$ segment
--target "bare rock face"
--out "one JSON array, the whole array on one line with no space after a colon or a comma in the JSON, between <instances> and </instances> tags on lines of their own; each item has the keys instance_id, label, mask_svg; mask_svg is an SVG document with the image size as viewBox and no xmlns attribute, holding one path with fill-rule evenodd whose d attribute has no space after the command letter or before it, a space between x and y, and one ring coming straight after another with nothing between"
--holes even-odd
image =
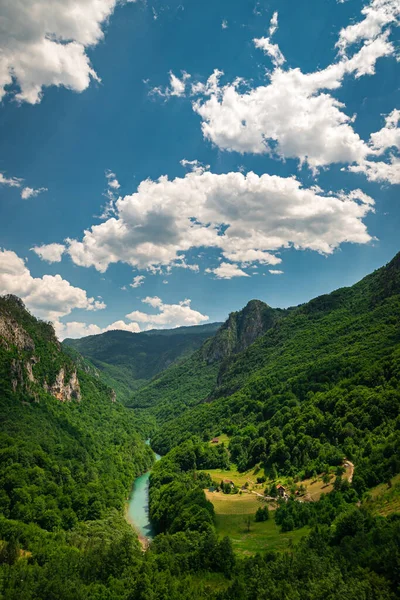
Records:
<instances>
[{"instance_id":1,"label":"bare rock face","mask_svg":"<svg viewBox=\"0 0 400 600\"><path fill-rule=\"evenodd\" d=\"M111 389L111 402L115 403L117 398L117 397L116 393L114 389Z\"/></svg>"},{"instance_id":2,"label":"bare rock face","mask_svg":"<svg viewBox=\"0 0 400 600\"><path fill-rule=\"evenodd\" d=\"M211 341L209 345L206 345L205 360L209 363L219 362L232 355L243 351L273 326L279 318L282 311L272 308L260 301L252 299L242 311L230 314L228 319L223 325Z\"/></svg>"},{"instance_id":3,"label":"bare rock face","mask_svg":"<svg viewBox=\"0 0 400 600\"><path fill-rule=\"evenodd\" d=\"M80 401L81 399L81 393L80 386L76 371L73 372L68 382L65 382L65 372L64 368L61 368L56 377L55 381L52 385L48 385L45 381L44 387L47 392L56 398L61 401L70 401L73 399Z\"/></svg>"},{"instance_id":4,"label":"bare rock face","mask_svg":"<svg viewBox=\"0 0 400 600\"><path fill-rule=\"evenodd\" d=\"M35 348L34 342L25 330L13 319L7 315L0 315L0 344L8 350L10 344L15 346L20 350L29 351L33 351Z\"/></svg>"}]
</instances>

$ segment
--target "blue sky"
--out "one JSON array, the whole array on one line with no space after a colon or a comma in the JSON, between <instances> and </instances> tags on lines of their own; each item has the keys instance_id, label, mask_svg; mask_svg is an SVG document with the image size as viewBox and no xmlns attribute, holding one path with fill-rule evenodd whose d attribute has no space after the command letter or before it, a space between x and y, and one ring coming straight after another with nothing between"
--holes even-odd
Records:
<instances>
[{"instance_id":1,"label":"blue sky","mask_svg":"<svg viewBox=\"0 0 400 600\"><path fill-rule=\"evenodd\" d=\"M28 2L7 8L1 37L5 63L0 70L1 103L0 118L0 293L19 294L35 315L54 321L60 337L98 333L109 326L137 330L221 320L256 297L274 306L290 306L354 282L390 260L399 249L399 87L399 7L394 0L303 1L149 1L82 0L80 15L73 14L71 0L56 2L51 19L48 10L49 0L39 0L34 15Z\"/></svg>"}]
</instances>

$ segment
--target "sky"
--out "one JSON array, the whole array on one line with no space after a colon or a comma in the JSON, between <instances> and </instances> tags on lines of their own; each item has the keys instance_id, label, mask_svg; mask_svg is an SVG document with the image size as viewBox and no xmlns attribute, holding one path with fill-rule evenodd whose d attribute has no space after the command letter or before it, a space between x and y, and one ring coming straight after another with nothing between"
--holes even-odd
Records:
<instances>
[{"instance_id":1,"label":"sky","mask_svg":"<svg viewBox=\"0 0 400 600\"><path fill-rule=\"evenodd\" d=\"M0 294L17 294L36 317L52 321L60 339L123 329L134 332L225 320L229 313L239 309L256 297L275 307L294 306L335 289L352 284L389 261L400 249L400 184L399 4L397 0L296 0L201 0L35 0L15 3L1 3L0 42Z\"/></svg>"}]
</instances>

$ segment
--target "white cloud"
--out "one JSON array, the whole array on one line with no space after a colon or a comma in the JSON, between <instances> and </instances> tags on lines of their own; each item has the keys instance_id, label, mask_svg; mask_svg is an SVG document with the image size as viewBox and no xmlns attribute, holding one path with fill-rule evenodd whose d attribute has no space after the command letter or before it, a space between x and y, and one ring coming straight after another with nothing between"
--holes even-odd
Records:
<instances>
[{"instance_id":1,"label":"white cloud","mask_svg":"<svg viewBox=\"0 0 400 600\"><path fill-rule=\"evenodd\" d=\"M197 160L191 160L183 159L179 162L183 167L189 169L194 172L199 173L201 173L210 169L210 165L204 164Z\"/></svg>"},{"instance_id":2,"label":"white cloud","mask_svg":"<svg viewBox=\"0 0 400 600\"><path fill-rule=\"evenodd\" d=\"M348 167L348 171L355 173L364 174L367 178L370 181L382 183L388 182L392 184L400 184L400 159L390 155L389 162L364 160L361 164Z\"/></svg>"},{"instance_id":3,"label":"white cloud","mask_svg":"<svg viewBox=\"0 0 400 600\"><path fill-rule=\"evenodd\" d=\"M170 82L170 86L163 89L162 87L156 87L151 89L150 94L168 98L175 96L176 97L181 97L185 96L186 90L187 81L191 76L186 72L182 70L182 77L180 80L171 70L169 74Z\"/></svg>"},{"instance_id":4,"label":"white cloud","mask_svg":"<svg viewBox=\"0 0 400 600\"><path fill-rule=\"evenodd\" d=\"M380 130L371 134L369 142L370 154L371 158L382 156L387 150L391 150L385 161L381 160L371 160L365 159L358 164L349 166L348 170L355 173L361 173L365 175L368 180L382 183L387 182L394 184L400 184L400 158L392 153L400 150L400 129L398 126L400 118L400 110L394 109L385 119L385 126Z\"/></svg>"},{"instance_id":5,"label":"white cloud","mask_svg":"<svg viewBox=\"0 0 400 600\"><path fill-rule=\"evenodd\" d=\"M375 150L377 154L381 154L391 147L400 150L400 128L398 127L400 119L400 110L394 109L385 119L385 126L380 130L370 135L370 144L373 150Z\"/></svg>"},{"instance_id":6,"label":"white cloud","mask_svg":"<svg viewBox=\"0 0 400 600\"><path fill-rule=\"evenodd\" d=\"M4 185L10 187L21 188L25 179L14 177L5 177L3 173L0 172L0 185ZM49 190L47 188L43 187L36 189L27 186L22 188L21 195L22 200L28 199L32 197L36 197L40 194ZM1 31L1 24L0 26L0 33ZM0 74L1 72L1 65L0 67ZM1 44L0 49L1 51Z\"/></svg>"},{"instance_id":7,"label":"white cloud","mask_svg":"<svg viewBox=\"0 0 400 600\"><path fill-rule=\"evenodd\" d=\"M22 259L14 252L6 250L0 250L0 294L13 294L22 298L28 308L38 317L53 321L57 321L60 317L70 314L73 309L77 308L91 311L107 308L104 303L93 298L88 298L85 290L73 286L59 275L52 276L46 275L40 278L34 278Z\"/></svg>"},{"instance_id":8,"label":"white cloud","mask_svg":"<svg viewBox=\"0 0 400 600\"><path fill-rule=\"evenodd\" d=\"M228 28L228 24L227 20L224 19L222 22L221 26L223 30L227 29Z\"/></svg>"},{"instance_id":9,"label":"white cloud","mask_svg":"<svg viewBox=\"0 0 400 600\"><path fill-rule=\"evenodd\" d=\"M158 314L150 314L139 311L134 311L126 316L129 320L143 324L145 329L158 328L173 328L183 326L196 325L209 320L209 317L191 308L191 299L186 299L176 304L164 304L159 297L146 297L141 301L159 310Z\"/></svg>"},{"instance_id":10,"label":"white cloud","mask_svg":"<svg viewBox=\"0 0 400 600\"><path fill-rule=\"evenodd\" d=\"M140 326L136 323L126 323L122 320L119 320L103 328L93 324L88 324L84 322L71 321L66 323L58 322L55 323L55 328L57 336L62 340L66 338L71 338L75 339L91 335L97 335L108 331L121 330L136 333L140 332Z\"/></svg>"},{"instance_id":11,"label":"white cloud","mask_svg":"<svg viewBox=\"0 0 400 600\"><path fill-rule=\"evenodd\" d=\"M31 248L31 250L37 254L41 259L51 263L57 262L61 262L62 256L65 251L65 245L56 243L52 243L50 244L45 244Z\"/></svg>"},{"instance_id":12,"label":"white cloud","mask_svg":"<svg viewBox=\"0 0 400 600\"><path fill-rule=\"evenodd\" d=\"M273 17L271 18L269 30L269 37L255 38L253 41L256 48L262 49L265 53L269 55L275 67L281 67L286 61L278 45L272 43L271 39L278 27L278 13L274 11Z\"/></svg>"},{"instance_id":13,"label":"white cloud","mask_svg":"<svg viewBox=\"0 0 400 600\"><path fill-rule=\"evenodd\" d=\"M203 89L203 93L210 98L194 102L193 109L201 116L203 136L224 150L259 154L268 153L281 158L294 158L309 165L312 170L338 162L348 163L361 162L369 152L369 148L353 129L351 118L343 112L344 105L325 91L339 88L346 74L362 75L373 73L376 61L379 57L391 55L394 50L393 45L382 35L349 59L345 58L321 71L305 74L297 68L284 71L277 67L271 74L269 83L242 92L240 80L224 86L219 85L220 72L217 78L215 73Z\"/></svg>"},{"instance_id":14,"label":"white cloud","mask_svg":"<svg viewBox=\"0 0 400 600\"><path fill-rule=\"evenodd\" d=\"M36 189L29 187L24 187L22 191L21 192L21 198L23 199L27 199L36 197L40 194L44 192L48 191L47 188L43 187Z\"/></svg>"},{"instance_id":15,"label":"white cloud","mask_svg":"<svg viewBox=\"0 0 400 600\"><path fill-rule=\"evenodd\" d=\"M116 174L109 170L107 170L106 173L107 183L108 187L112 189L113 190L117 190L121 187L117 179Z\"/></svg>"},{"instance_id":16,"label":"white cloud","mask_svg":"<svg viewBox=\"0 0 400 600\"><path fill-rule=\"evenodd\" d=\"M217 268L213 269L207 269L206 272L213 273L217 276L218 279L230 279L236 277L249 277L249 275L241 269L235 264L222 262Z\"/></svg>"},{"instance_id":17,"label":"white cloud","mask_svg":"<svg viewBox=\"0 0 400 600\"><path fill-rule=\"evenodd\" d=\"M0 98L7 94L5 87L15 82L20 91L16 96L17 100L34 104L40 102L44 86L62 86L80 93L89 86L91 79L99 80L91 64L86 51L97 44L104 36L102 28L114 10L118 0L34 0L20 0L2 3L2 17L0 23L0 51L1 55L0 70Z\"/></svg>"},{"instance_id":18,"label":"white cloud","mask_svg":"<svg viewBox=\"0 0 400 600\"><path fill-rule=\"evenodd\" d=\"M275 275L280 275L284 273L284 271L280 270L276 270L270 269L269 272L270 274Z\"/></svg>"},{"instance_id":19,"label":"white cloud","mask_svg":"<svg viewBox=\"0 0 400 600\"><path fill-rule=\"evenodd\" d=\"M400 15L400 6L398 0L373 0L368 5L363 8L361 12L365 18L357 23L348 26L340 30L339 39L336 45L341 54L345 54L349 47L360 42L376 39L384 28L391 24L396 23Z\"/></svg>"},{"instance_id":20,"label":"white cloud","mask_svg":"<svg viewBox=\"0 0 400 600\"><path fill-rule=\"evenodd\" d=\"M145 276L141 276L139 275L134 277L132 282L129 286L133 288L137 288L144 284L145 279Z\"/></svg>"},{"instance_id":21,"label":"white cloud","mask_svg":"<svg viewBox=\"0 0 400 600\"><path fill-rule=\"evenodd\" d=\"M21 187L22 182L23 180L19 178L13 177L8 178L4 176L4 174L0 172L0 185L5 185L11 187Z\"/></svg>"},{"instance_id":22,"label":"white cloud","mask_svg":"<svg viewBox=\"0 0 400 600\"><path fill-rule=\"evenodd\" d=\"M282 69L285 59L278 45L270 41L278 26L278 14L274 13L269 26L269 37L254 39L254 45L269 54L274 64L274 70L267 75L268 80L265 84L254 87L239 77L224 86L220 82L223 73L216 69L206 82L192 82L191 95L199 97L193 104L193 110L201 116L203 137L223 150L243 153L268 154L279 159L293 158L299 160L299 164L307 164L313 172L335 163L355 165L358 171L365 172L369 176L378 169L382 178L388 172L389 181L393 181L391 174L393 166L358 169L376 153L373 144L364 142L352 127L355 116L346 114L345 105L329 92L340 90L346 77L358 78L362 76L374 74L378 59L395 55L395 47L389 39L390 32L389 25L395 22L400 13L398 0L374 0L362 11L366 19L341 30L337 44L340 51L338 59L324 69L304 74L299 68ZM345 52L355 43L362 42L350 56ZM390 125L391 136L395 127Z\"/></svg>"},{"instance_id":23,"label":"white cloud","mask_svg":"<svg viewBox=\"0 0 400 600\"><path fill-rule=\"evenodd\" d=\"M329 254L343 242L368 243L371 238L362 219L374 208L358 190L347 196L340 193L326 195L310 188L304 188L295 177L282 178L277 176L235 173L220 174L192 172L171 181L165 175L156 181L146 180L140 184L136 193L117 199L115 216L86 230L82 240L67 240L69 253L76 265L94 267L104 273L109 265L121 261L139 269L151 269L158 272L162 266L183 266L182 253L194 248L206 247L219 249L226 260L233 262L258 262L277 266L282 261L274 252L290 246Z\"/></svg>"}]
</instances>

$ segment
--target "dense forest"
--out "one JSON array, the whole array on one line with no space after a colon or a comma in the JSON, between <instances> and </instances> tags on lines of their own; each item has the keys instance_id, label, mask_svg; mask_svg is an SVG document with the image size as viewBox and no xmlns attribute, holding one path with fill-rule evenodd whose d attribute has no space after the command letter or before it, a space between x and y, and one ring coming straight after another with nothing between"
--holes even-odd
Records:
<instances>
[{"instance_id":1,"label":"dense forest","mask_svg":"<svg viewBox=\"0 0 400 600\"><path fill-rule=\"evenodd\" d=\"M59 345L51 325L35 319L14 296L0 298L0 573L0 598L7 600L145 600L204 599L390 600L400 596L400 514L394 510L376 511L369 499L373 487L382 484L395 507L400 492L395 477L400 471L400 254L388 264L351 288L345 288L283 312L255 300L233 316L188 357L183 356L139 390L130 390L130 409L117 400L103 372L88 357ZM301 482L322 473L335 475L332 490L313 502L300 501L292 491L287 499L275 499L273 512L261 503L251 522L271 520L281 533L303 530L301 540L277 551L266 544L261 552L237 555L230 537L220 533L215 507L204 490L222 488L218 495L243 493L229 482L214 481L209 472L227 472L235 466L238 473L255 472L266 493L276 496L278 480ZM151 468L150 485L150 515L157 536L143 553L136 534L124 518L124 505L135 477ZM163 458L153 466L153 453L144 441L148 436ZM345 459L355 464L352 480L343 477ZM215 445L209 440L223 433L229 442Z\"/></svg>"}]
</instances>

